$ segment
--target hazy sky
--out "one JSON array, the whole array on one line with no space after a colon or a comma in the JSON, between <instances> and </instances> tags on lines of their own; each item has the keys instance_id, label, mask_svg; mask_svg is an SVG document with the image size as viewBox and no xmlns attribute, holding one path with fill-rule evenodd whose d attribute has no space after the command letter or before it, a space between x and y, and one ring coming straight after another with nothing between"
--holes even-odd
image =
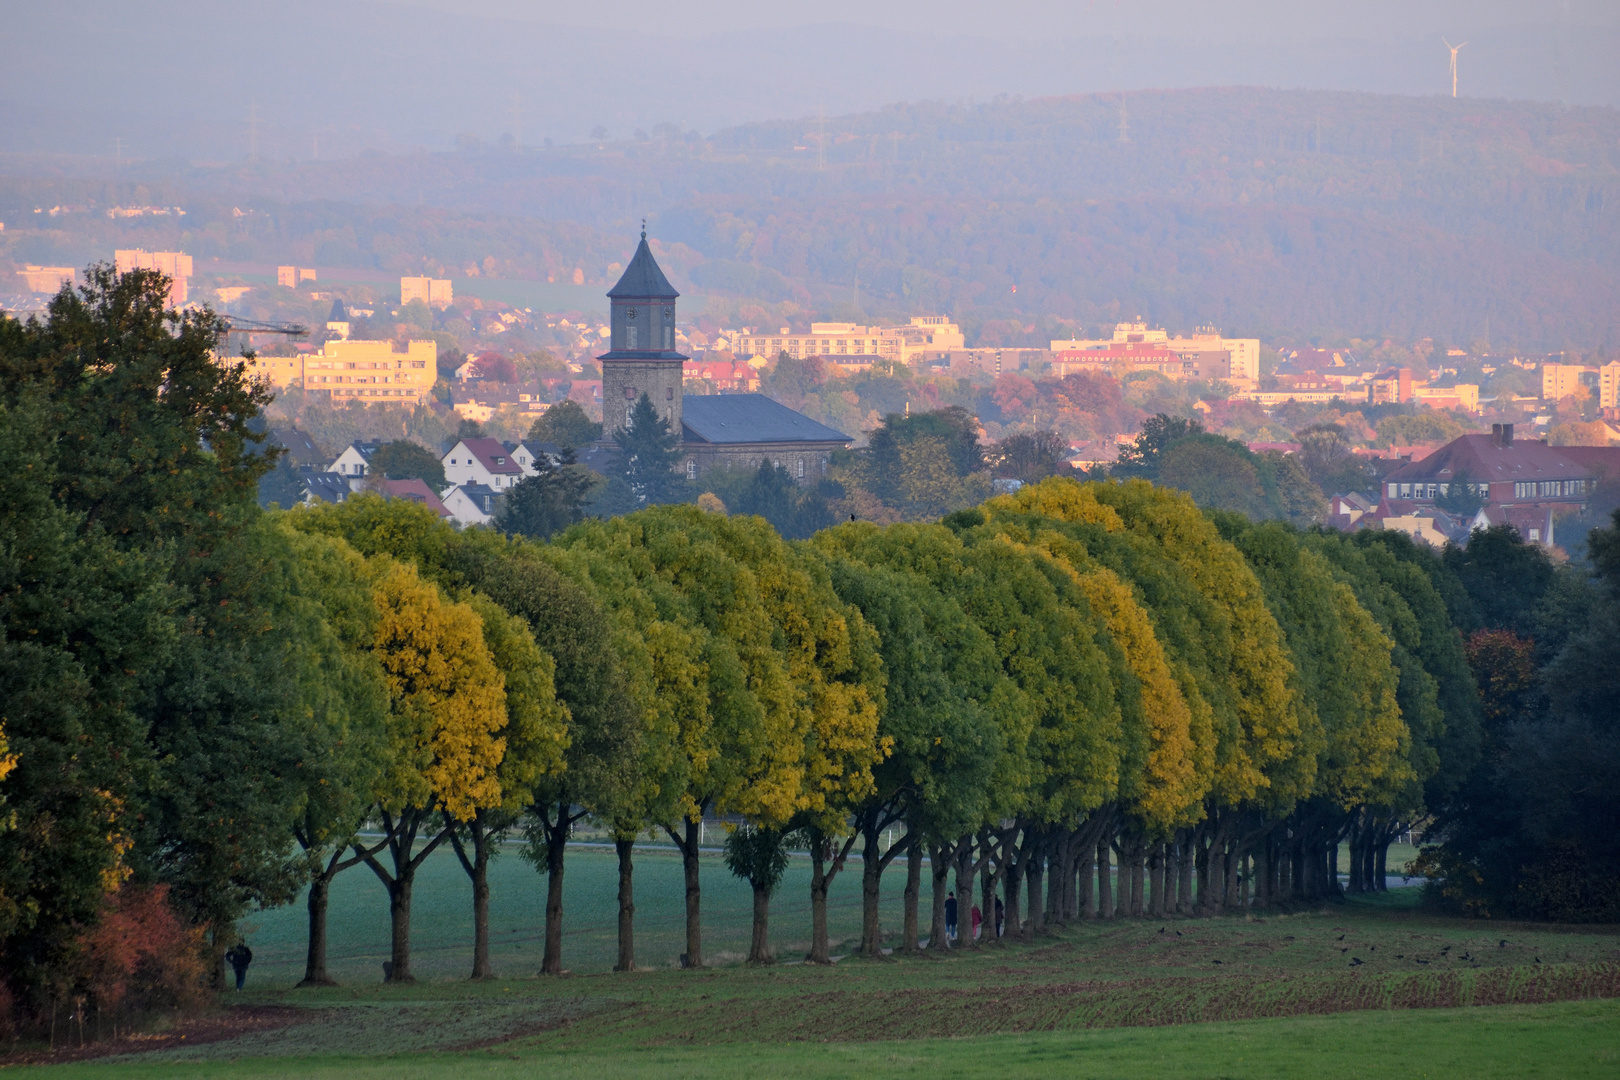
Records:
<instances>
[{"instance_id":1,"label":"hazy sky","mask_svg":"<svg viewBox=\"0 0 1620 1080\"><path fill-rule=\"evenodd\" d=\"M897 101L977 99L1225 85L1351 90L1418 95L1449 94L1448 56L1440 38L1462 41L1460 94L1620 106L1620 2L1479 0L1314 2L1173 0L823 0L810 4L771 0L618 0L611 4L522 2L517 0L72 0L11 4L0 34L0 150L230 159L245 155L253 138L262 155L297 157L450 145L463 132L491 141L510 131L526 142L579 140L599 124L617 138L665 121L705 133L747 121L866 111Z\"/></svg>"},{"instance_id":2,"label":"hazy sky","mask_svg":"<svg viewBox=\"0 0 1620 1080\"><path fill-rule=\"evenodd\" d=\"M391 0L398 3L450 12L601 29L630 27L694 37L747 29L776 29L818 23L848 23L904 32L964 33L1008 39L1049 35L1082 36L1095 34L1172 35L1227 41L1244 38L1301 39L1332 37L1376 38L1448 31L1460 42L1472 31L1526 24L1614 25L1620 22L1620 4L1590 0L1359 0L1330 3L1308 0L998 0L820 0L810 4L788 0L619 0L611 4L539 3L516 0Z\"/></svg>"}]
</instances>

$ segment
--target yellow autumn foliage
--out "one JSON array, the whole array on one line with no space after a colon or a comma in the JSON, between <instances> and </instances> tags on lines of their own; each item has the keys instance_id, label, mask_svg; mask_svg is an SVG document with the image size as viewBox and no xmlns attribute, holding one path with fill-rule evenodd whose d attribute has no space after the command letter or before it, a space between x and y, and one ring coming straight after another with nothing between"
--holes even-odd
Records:
<instances>
[{"instance_id":1,"label":"yellow autumn foliage","mask_svg":"<svg viewBox=\"0 0 1620 1080\"><path fill-rule=\"evenodd\" d=\"M503 801L498 771L507 745L501 733L507 722L505 684L485 642L482 620L471 605L447 601L435 586L420 579L415 568L381 557L373 595L379 613L373 644L389 687L391 751L378 799L389 810L438 806L459 820L469 820L478 809L496 807Z\"/></svg>"}]
</instances>

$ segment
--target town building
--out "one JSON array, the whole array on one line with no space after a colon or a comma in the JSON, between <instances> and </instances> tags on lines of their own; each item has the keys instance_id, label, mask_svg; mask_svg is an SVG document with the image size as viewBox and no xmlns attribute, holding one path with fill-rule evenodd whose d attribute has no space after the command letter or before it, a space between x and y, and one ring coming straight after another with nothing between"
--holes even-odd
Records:
<instances>
[{"instance_id":1,"label":"town building","mask_svg":"<svg viewBox=\"0 0 1620 1080\"><path fill-rule=\"evenodd\" d=\"M453 303L453 285L449 279L433 279L426 277L402 277L400 281L401 297L400 302L402 306L414 300L420 300L431 307L445 307Z\"/></svg>"},{"instance_id":2,"label":"town building","mask_svg":"<svg viewBox=\"0 0 1620 1080\"><path fill-rule=\"evenodd\" d=\"M351 324L348 311L342 300L335 298L326 323L326 329L329 334L340 340L347 340L351 332Z\"/></svg>"},{"instance_id":3,"label":"town building","mask_svg":"<svg viewBox=\"0 0 1620 1080\"><path fill-rule=\"evenodd\" d=\"M345 477L321 467L311 466L301 466L296 469L304 495L303 501L307 506L319 503L335 504L344 502L352 492L349 482Z\"/></svg>"},{"instance_id":4,"label":"town building","mask_svg":"<svg viewBox=\"0 0 1620 1080\"><path fill-rule=\"evenodd\" d=\"M506 491L524 477L526 471L515 458L513 450L494 438L459 439L443 456L442 462L447 482L455 485L476 484L501 493ZM532 457L532 452L526 450L524 457Z\"/></svg>"},{"instance_id":5,"label":"town building","mask_svg":"<svg viewBox=\"0 0 1620 1080\"><path fill-rule=\"evenodd\" d=\"M25 263L24 269L16 272L24 279L25 288L30 292L55 295L65 285L73 285L76 280L76 270L71 267L49 267Z\"/></svg>"},{"instance_id":6,"label":"town building","mask_svg":"<svg viewBox=\"0 0 1620 1080\"><path fill-rule=\"evenodd\" d=\"M485 525L492 523L503 493L481 484L468 483L451 486L441 493L440 499L450 518L460 526Z\"/></svg>"},{"instance_id":7,"label":"town building","mask_svg":"<svg viewBox=\"0 0 1620 1080\"><path fill-rule=\"evenodd\" d=\"M294 266L277 266L277 284L282 287L293 289L303 282L317 280L317 271L312 268L302 268Z\"/></svg>"},{"instance_id":8,"label":"town building","mask_svg":"<svg viewBox=\"0 0 1620 1080\"><path fill-rule=\"evenodd\" d=\"M1598 396L1600 408L1613 410L1620 407L1620 361L1612 361L1601 366L1598 372Z\"/></svg>"},{"instance_id":9,"label":"town building","mask_svg":"<svg viewBox=\"0 0 1620 1080\"><path fill-rule=\"evenodd\" d=\"M889 328L884 332L898 338L900 361L909 365L937 358L941 355L966 348L965 338L960 328L945 315L912 316L908 325Z\"/></svg>"},{"instance_id":10,"label":"town building","mask_svg":"<svg viewBox=\"0 0 1620 1080\"><path fill-rule=\"evenodd\" d=\"M1542 383L1542 399L1551 404L1574 394L1584 386L1595 397L1600 397L1601 369L1593 365L1565 364L1548 362L1541 365Z\"/></svg>"},{"instance_id":11,"label":"town building","mask_svg":"<svg viewBox=\"0 0 1620 1080\"><path fill-rule=\"evenodd\" d=\"M142 249L115 250L115 269L120 275L136 269L155 270L170 278L169 305L175 307L183 306L188 300L188 279L193 273L193 260L190 255L180 252L148 252Z\"/></svg>"},{"instance_id":12,"label":"town building","mask_svg":"<svg viewBox=\"0 0 1620 1080\"><path fill-rule=\"evenodd\" d=\"M369 474L369 461L374 452L384 444L384 440L357 440L344 449L327 467L328 471L339 474L350 479L352 488L358 489L360 480Z\"/></svg>"},{"instance_id":13,"label":"town building","mask_svg":"<svg viewBox=\"0 0 1620 1080\"><path fill-rule=\"evenodd\" d=\"M1553 545L1555 516L1583 511L1594 490L1594 470L1561 447L1555 448L1540 440L1514 440L1514 424L1492 424L1492 433L1461 435L1422 460L1409 463L1383 477L1379 507L1371 516L1388 527L1389 518L1435 517L1437 500L1446 498L1454 484L1465 484L1485 504L1455 539L1465 540L1468 529L1495 524L1512 524L1528 542Z\"/></svg>"},{"instance_id":14,"label":"town building","mask_svg":"<svg viewBox=\"0 0 1620 1080\"><path fill-rule=\"evenodd\" d=\"M848 447L852 441L847 435L800 414L760 393L695 396L685 402L681 446L686 472L689 480L714 467L757 469L764 460L784 468L801 484L819 480L826 472L833 451Z\"/></svg>"},{"instance_id":15,"label":"town building","mask_svg":"<svg viewBox=\"0 0 1620 1080\"><path fill-rule=\"evenodd\" d=\"M437 344L433 341L409 341L402 350L396 342L388 341L328 340L320 352L296 358L296 374L284 381L274 376L280 373L273 363L278 358L264 358L271 362L272 383L279 386L294 382L308 392L330 398L334 404L358 401L363 404L423 404L428 400L437 377Z\"/></svg>"},{"instance_id":16,"label":"town building","mask_svg":"<svg viewBox=\"0 0 1620 1080\"><path fill-rule=\"evenodd\" d=\"M274 428L269 431L266 443L283 451L285 460L294 467L317 467L324 470L330 460L308 433L296 428Z\"/></svg>"},{"instance_id":17,"label":"town building","mask_svg":"<svg viewBox=\"0 0 1620 1080\"><path fill-rule=\"evenodd\" d=\"M610 350L598 357L602 367L604 448L612 444L614 434L625 429L642 394L679 437L685 474L694 479L700 472L721 465L755 467L766 459L784 466L803 484L824 474L832 450L852 445L851 438L757 393L683 397L683 368L687 357L674 350L677 292L669 283L652 254L643 231L640 244L618 283L610 291Z\"/></svg>"},{"instance_id":18,"label":"town building","mask_svg":"<svg viewBox=\"0 0 1620 1080\"><path fill-rule=\"evenodd\" d=\"M420 477L402 480L393 480L381 479L369 482L370 489L386 498L400 498L423 504L435 511L441 519L454 516L437 495Z\"/></svg>"},{"instance_id":19,"label":"town building","mask_svg":"<svg viewBox=\"0 0 1620 1080\"><path fill-rule=\"evenodd\" d=\"M1133 322L1116 324L1111 337L1106 339L1085 339L1053 340L1050 347L1053 353L1080 352L1102 350L1124 345L1140 345L1157 346L1182 357L1193 364L1199 378L1218 378L1231 383L1239 390L1252 389L1259 379L1259 339L1223 337L1214 327L1200 327L1189 337L1172 337L1162 328L1149 328L1144 321Z\"/></svg>"},{"instance_id":20,"label":"town building","mask_svg":"<svg viewBox=\"0 0 1620 1080\"><path fill-rule=\"evenodd\" d=\"M773 361L784 352L794 358L817 356L828 358L846 356L884 357L900 361L902 339L898 331L850 323L812 323L809 334L794 334L787 328L782 328L775 335L745 334L738 339L737 352L742 358L757 356Z\"/></svg>"}]
</instances>

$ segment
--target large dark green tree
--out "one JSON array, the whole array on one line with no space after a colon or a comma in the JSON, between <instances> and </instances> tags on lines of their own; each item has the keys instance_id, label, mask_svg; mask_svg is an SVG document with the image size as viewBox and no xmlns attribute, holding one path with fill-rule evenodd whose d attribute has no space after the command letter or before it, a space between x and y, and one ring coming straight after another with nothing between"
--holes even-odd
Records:
<instances>
[{"instance_id":1,"label":"large dark green tree","mask_svg":"<svg viewBox=\"0 0 1620 1080\"><path fill-rule=\"evenodd\" d=\"M679 455L679 434L671 430L669 421L657 412L647 394L642 393L632 408L629 425L613 434L620 453L622 476L641 505L680 502L686 496L687 482L674 471Z\"/></svg>"}]
</instances>

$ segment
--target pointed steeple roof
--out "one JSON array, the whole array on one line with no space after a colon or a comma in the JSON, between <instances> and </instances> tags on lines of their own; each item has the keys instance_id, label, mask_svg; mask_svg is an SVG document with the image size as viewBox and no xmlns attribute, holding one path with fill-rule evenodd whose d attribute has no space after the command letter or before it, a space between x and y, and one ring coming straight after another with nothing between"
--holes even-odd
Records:
<instances>
[{"instance_id":1,"label":"pointed steeple roof","mask_svg":"<svg viewBox=\"0 0 1620 1080\"><path fill-rule=\"evenodd\" d=\"M618 282L606 295L611 298L661 299L673 299L679 296L668 281L650 250L643 229L639 245L631 261Z\"/></svg>"}]
</instances>

